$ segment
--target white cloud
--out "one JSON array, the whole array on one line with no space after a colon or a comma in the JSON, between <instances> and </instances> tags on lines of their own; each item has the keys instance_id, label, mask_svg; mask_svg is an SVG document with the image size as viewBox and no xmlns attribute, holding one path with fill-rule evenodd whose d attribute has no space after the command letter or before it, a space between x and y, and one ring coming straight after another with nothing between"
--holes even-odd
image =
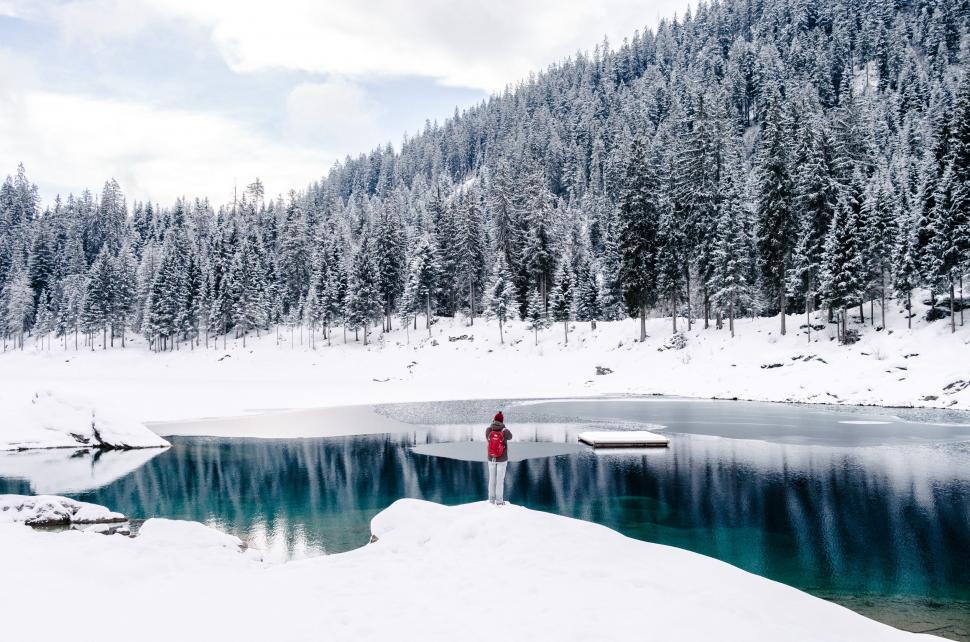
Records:
<instances>
[{"instance_id":1,"label":"white cloud","mask_svg":"<svg viewBox=\"0 0 970 642\"><path fill-rule=\"evenodd\" d=\"M359 152L380 142L380 107L369 99L359 86L342 79L332 79L324 83L301 83L290 92L286 100L286 128L290 136L306 143L324 143L345 153Z\"/></svg>"},{"instance_id":2,"label":"white cloud","mask_svg":"<svg viewBox=\"0 0 970 642\"><path fill-rule=\"evenodd\" d=\"M272 193L300 187L326 173L335 158L369 149L387 139L388 108L376 104L361 87L378 78L431 78L442 84L494 91L578 50L587 50L606 33L615 46L635 29L686 8L687 0L533 0L526 2L515 0L277 0L271 4L245 0L0 0L0 15L52 25L79 56L114 41L133 43L165 33L172 46L212 46L236 73L302 71L323 76L327 80L300 84L278 99L286 105L280 135L262 129L270 122L248 123L219 112L157 107L142 102L56 91L28 55L0 48L0 176L23 161L46 195L98 186L107 178L116 176L131 197L168 201L179 195L207 195L219 202L229 199L234 179L242 184L259 175ZM103 81L112 68L112 59L101 56L91 71Z\"/></svg>"},{"instance_id":3,"label":"white cloud","mask_svg":"<svg viewBox=\"0 0 970 642\"><path fill-rule=\"evenodd\" d=\"M133 37L155 21L172 21L205 29L229 65L239 72L286 69L345 76L420 76L434 78L445 84L495 90L576 51L589 49L605 33L617 45L622 37L688 6L685 0L575 0L569 3L559 0L426 0L411 3L398 0L278 0L271 4L230 0L77 0L48 6L46 10L70 37L97 38Z\"/></svg>"},{"instance_id":4,"label":"white cloud","mask_svg":"<svg viewBox=\"0 0 970 642\"><path fill-rule=\"evenodd\" d=\"M38 91L26 91L0 105L0 167L13 169L18 162L24 162L30 176L36 177L47 199L57 192L78 191L86 186L96 190L107 178L116 177L130 198L150 199L168 202L181 195L210 197L219 204L231 198L234 181L242 186L258 175L267 186L267 193L273 194L301 187L325 174L335 155L277 143L256 132L244 124L219 114L161 109L141 104Z\"/></svg>"}]
</instances>

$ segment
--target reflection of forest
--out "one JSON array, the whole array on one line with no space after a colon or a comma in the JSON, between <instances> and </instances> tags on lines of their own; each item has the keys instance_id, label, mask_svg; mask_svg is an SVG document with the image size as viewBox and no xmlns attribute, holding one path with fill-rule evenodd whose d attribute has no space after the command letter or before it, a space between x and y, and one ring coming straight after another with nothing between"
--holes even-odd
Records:
<instances>
[{"instance_id":1,"label":"reflection of forest","mask_svg":"<svg viewBox=\"0 0 970 642\"><path fill-rule=\"evenodd\" d=\"M588 454L531 460L509 466L509 491L513 502L605 524L633 537L674 545L708 554L763 575L817 592L899 594L970 599L970 567L964 560L970 545L970 467L966 450L924 447L843 449L675 435L669 450L647 456L601 456ZM346 550L366 543L370 517L399 497L417 497L450 504L481 499L486 490L482 464L412 454L408 445L474 438L479 428L456 426L418 433L309 440L243 440L175 439L175 447L115 483L80 496L136 517L163 516L211 522L255 540L256 545L297 555ZM523 429L520 437L552 441L571 440L572 430L561 425Z\"/></svg>"}]
</instances>

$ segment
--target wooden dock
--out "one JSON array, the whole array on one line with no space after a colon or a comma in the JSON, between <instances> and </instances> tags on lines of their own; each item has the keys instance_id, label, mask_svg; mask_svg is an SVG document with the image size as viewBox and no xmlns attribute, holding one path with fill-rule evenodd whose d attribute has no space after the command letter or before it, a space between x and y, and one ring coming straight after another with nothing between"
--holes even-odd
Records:
<instances>
[{"instance_id":1,"label":"wooden dock","mask_svg":"<svg viewBox=\"0 0 970 642\"><path fill-rule=\"evenodd\" d=\"M584 443L595 448L642 448L665 447L669 446L669 439L665 436L647 431L588 431L579 434L578 438L580 442Z\"/></svg>"}]
</instances>

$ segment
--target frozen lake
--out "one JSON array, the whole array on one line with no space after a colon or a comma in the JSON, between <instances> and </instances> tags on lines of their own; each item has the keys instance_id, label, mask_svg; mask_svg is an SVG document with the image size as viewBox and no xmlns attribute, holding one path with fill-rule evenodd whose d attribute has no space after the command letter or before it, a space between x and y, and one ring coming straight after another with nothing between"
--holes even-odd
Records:
<instances>
[{"instance_id":1,"label":"frozen lake","mask_svg":"<svg viewBox=\"0 0 970 642\"><path fill-rule=\"evenodd\" d=\"M108 453L101 457L57 451L0 456L0 493L58 493L105 505L136 518L159 516L198 520L235 533L278 559L345 551L367 542L371 517L399 497L415 497L451 504L480 500L485 494L483 431L493 413L500 406L513 433L507 495L514 503L604 524L631 537L691 549L841 603L870 616L910 630L930 630L960 640L970 635L970 417L955 413L814 407L651 398L530 402L444 402L291 413L240 421L261 422L260 434L293 435L293 424L329 427L338 421L337 431L365 433L352 436L297 438L172 437L173 448L147 457L146 452ZM644 452L596 453L576 442L576 434L591 427L646 428L668 435L671 447ZM232 434L232 419L210 423L214 435ZM198 423L171 432L206 432Z\"/></svg>"}]
</instances>

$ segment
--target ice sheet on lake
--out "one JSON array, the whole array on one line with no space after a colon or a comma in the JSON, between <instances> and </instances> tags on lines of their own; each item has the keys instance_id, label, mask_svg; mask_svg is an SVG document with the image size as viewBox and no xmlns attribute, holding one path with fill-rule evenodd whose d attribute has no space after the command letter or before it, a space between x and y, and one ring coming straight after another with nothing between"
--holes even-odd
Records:
<instances>
[{"instance_id":1,"label":"ice sheet on lake","mask_svg":"<svg viewBox=\"0 0 970 642\"><path fill-rule=\"evenodd\" d=\"M418 454L467 461L487 461L487 448L485 443L480 441L466 441L464 442L455 442L424 444L413 447L412 451ZM509 462L516 462L531 459L551 457L580 453L586 449L577 443L521 442L511 441L508 445Z\"/></svg>"}]
</instances>

